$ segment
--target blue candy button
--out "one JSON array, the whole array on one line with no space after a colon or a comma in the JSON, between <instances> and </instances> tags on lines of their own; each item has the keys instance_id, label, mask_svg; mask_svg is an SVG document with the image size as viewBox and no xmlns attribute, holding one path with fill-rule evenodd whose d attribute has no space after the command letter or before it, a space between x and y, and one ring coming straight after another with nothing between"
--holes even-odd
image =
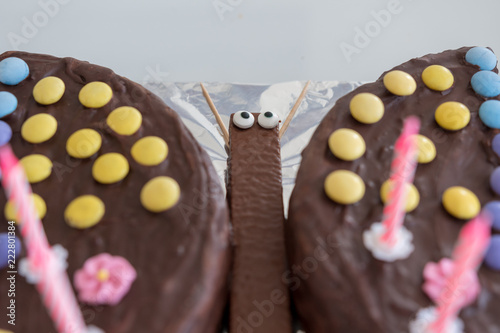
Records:
<instances>
[{"instance_id":1,"label":"blue candy button","mask_svg":"<svg viewBox=\"0 0 500 333\"><path fill-rule=\"evenodd\" d=\"M483 123L487 126L491 128L500 128L500 101L496 100L488 100L481 104L479 111L479 116Z\"/></svg>"},{"instance_id":2,"label":"blue candy button","mask_svg":"<svg viewBox=\"0 0 500 333\"><path fill-rule=\"evenodd\" d=\"M9 250L13 250L12 248L14 245L15 251L15 257L16 259L19 255L21 251L21 243L18 237L9 237L7 233L0 233L0 269L7 267L9 258L8 255L11 254L12 256L12 252L9 253ZM10 246L9 248L9 244L11 244Z\"/></svg>"},{"instance_id":3,"label":"blue candy button","mask_svg":"<svg viewBox=\"0 0 500 333\"><path fill-rule=\"evenodd\" d=\"M500 270L500 235L493 235L491 238L490 244L485 256L485 262L487 266L494 270Z\"/></svg>"},{"instance_id":4,"label":"blue candy button","mask_svg":"<svg viewBox=\"0 0 500 333\"><path fill-rule=\"evenodd\" d=\"M16 85L23 81L29 74L29 68L26 62L19 58L15 57L11 57L0 61L0 82L9 85Z\"/></svg>"},{"instance_id":5,"label":"blue candy button","mask_svg":"<svg viewBox=\"0 0 500 333\"><path fill-rule=\"evenodd\" d=\"M469 50L466 54L465 60L470 63L479 66L481 70L493 70L497 63L497 58L495 54L490 50L484 47L474 47Z\"/></svg>"},{"instance_id":6,"label":"blue candy button","mask_svg":"<svg viewBox=\"0 0 500 333\"><path fill-rule=\"evenodd\" d=\"M500 76L494 72L488 71L480 71L472 76L471 81L471 85L475 92L485 97L497 97L500 93Z\"/></svg>"},{"instance_id":7,"label":"blue candy button","mask_svg":"<svg viewBox=\"0 0 500 333\"><path fill-rule=\"evenodd\" d=\"M493 227L496 230L500 231L500 201L492 201L488 203L482 208L486 211L491 214Z\"/></svg>"},{"instance_id":8,"label":"blue candy button","mask_svg":"<svg viewBox=\"0 0 500 333\"><path fill-rule=\"evenodd\" d=\"M12 136L12 130L10 126L6 123L5 122L0 120L0 146L2 146L9 142Z\"/></svg>"},{"instance_id":9,"label":"blue candy button","mask_svg":"<svg viewBox=\"0 0 500 333\"><path fill-rule=\"evenodd\" d=\"M4 91L0 91L0 118L1 118L14 112L17 107L18 102L16 97L11 93Z\"/></svg>"}]
</instances>

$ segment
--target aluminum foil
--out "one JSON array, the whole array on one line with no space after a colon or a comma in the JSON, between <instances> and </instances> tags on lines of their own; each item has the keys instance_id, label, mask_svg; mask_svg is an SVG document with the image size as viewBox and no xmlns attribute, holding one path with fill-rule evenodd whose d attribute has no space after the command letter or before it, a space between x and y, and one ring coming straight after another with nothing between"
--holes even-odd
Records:
<instances>
[{"instance_id":1,"label":"aluminum foil","mask_svg":"<svg viewBox=\"0 0 500 333\"><path fill-rule=\"evenodd\" d=\"M286 214L288 210L288 202L295 183L295 179L301 160L301 153L309 141L314 131L324 116L333 106L338 99L359 86L360 82L319 81L311 83L303 100L281 141L282 174L283 178L283 194ZM224 187L224 174L227 167L227 156L221 131L202 93L199 82L179 83L152 81L144 82L145 87L157 95L170 107L177 112L197 140L208 153ZM282 121L286 118L301 92L306 82L293 81L268 85L256 85L225 83L203 83L207 89L227 128L231 114L241 110L252 112L274 111Z\"/></svg>"}]
</instances>

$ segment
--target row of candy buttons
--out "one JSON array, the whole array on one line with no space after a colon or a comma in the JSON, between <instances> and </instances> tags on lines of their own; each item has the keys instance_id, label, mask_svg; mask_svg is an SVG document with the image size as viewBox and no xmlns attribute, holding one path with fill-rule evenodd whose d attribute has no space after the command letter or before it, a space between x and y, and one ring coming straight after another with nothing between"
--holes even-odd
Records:
<instances>
[{"instance_id":1,"label":"row of candy buttons","mask_svg":"<svg viewBox=\"0 0 500 333\"><path fill-rule=\"evenodd\" d=\"M474 65L478 65L481 70L471 77L471 85L475 92L484 97L497 97L500 93L500 76L492 71L495 67L497 62L497 58L491 50L481 47L470 48L466 55L466 61ZM491 128L500 128L500 101L496 100L489 100L482 103L479 109L479 116L482 122L487 126ZM500 270L500 235L493 235L491 239L490 245L485 256L485 264L491 268L496 270ZM500 201L491 201L484 206L485 211L489 212L493 220L493 228L500 231ZM500 167L497 167L490 177L490 185L494 192L500 195ZM500 152L500 138L497 134L493 140L492 144L492 148L498 155Z\"/></svg>"}]
</instances>

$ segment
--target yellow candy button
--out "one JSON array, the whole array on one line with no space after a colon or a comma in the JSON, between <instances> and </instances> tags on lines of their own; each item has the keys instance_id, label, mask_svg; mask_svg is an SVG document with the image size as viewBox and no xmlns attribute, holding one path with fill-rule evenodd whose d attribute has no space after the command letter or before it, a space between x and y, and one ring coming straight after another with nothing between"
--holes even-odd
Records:
<instances>
[{"instance_id":1,"label":"yellow candy button","mask_svg":"<svg viewBox=\"0 0 500 333\"><path fill-rule=\"evenodd\" d=\"M42 219L45 217L47 210L46 204L44 200L38 194L32 193L31 196L34 205L40 219ZM16 212L13 203L9 200L6 204L4 210L4 214L7 220L10 221L15 221L17 220L16 216Z\"/></svg>"},{"instance_id":2,"label":"yellow candy button","mask_svg":"<svg viewBox=\"0 0 500 333\"><path fill-rule=\"evenodd\" d=\"M406 96L410 95L414 93L416 89L416 83L412 76L405 72L398 70L394 70L387 73L383 78L383 82L386 88L392 93L399 96Z\"/></svg>"},{"instance_id":3,"label":"yellow candy button","mask_svg":"<svg viewBox=\"0 0 500 333\"><path fill-rule=\"evenodd\" d=\"M127 159L122 155L118 153L108 153L98 157L94 163L92 169L92 173L95 180L101 183L105 184L109 184L117 182L125 178L129 171L129 165Z\"/></svg>"},{"instance_id":4,"label":"yellow candy button","mask_svg":"<svg viewBox=\"0 0 500 333\"><path fill-rule=\"evenodd\" d=\"M65 84L59 77L50 76L40 80L35 86L33 90L33 95L36 102L43 105L48 105L53 104L59 101L62 97L65 91Z\"/></svg>"},{"instance_id":5,"label":"yellow candy button","mask_svg":"<svg viewBox=\"0 0 500 333\"><path fill-rule=\"evenodd\" d=\"M0 329L0 333L13 333L13 332L8 330Z\"/></svg>"},{"instance_id":6,"label":"yellow candy button","mask_svg":"<svg viewBox=\"0 0 500 333\"><path fill-rule=\"evenodd\" d=\"M408 192L407 197L405 209L406 212L410 212L414 210L418 206L420 198L419 193L416 187L412 184L406 183L405 187ZM390 180L386 180L382 185L380 191L381 200L384 204L387 203L388 198L392 183Z\"/></svg>"},{"instance_id":7,"label":"yellow candy button","mask_svg":"<svg viewBox=\"0 0 500 333\"><path fill-rule=\"evenodd\" d=\"M131 154L134 159L140 164L148 166L152 166L160 164L161 162L165 160L168 154L168 147L166 142L162 139L158 137L154 136L149 136L143 138L139 140L132 146L131 150Z\"/></svg>"},{"instance_id":8,"label":"yellow candy button","mask_svg":"<svg viewBox=\"0 0 500 333\"><path fill-rule=\"evenodd\" d=\"M102 143L102 139L100 134L96 131L92 129L80 129L72 134L68 139L66 143L66 149L69 155L76 158L87 158L95 154L100 148Z\"/></svg>"},{"instance_id":9,"label":"yellow candy button","mask_svg":"<svg viewBox=\"0 0 500 333\"><path fill-rule=\"evenodd\" d=\"M429 88L433 90L440 91L444 91L452 87L453 83L454 83L454 79L453 75L449 69L443 66L437 65L431 65L426 68L422 73L422 79L425 85Z\"/></svg>"},{"instance_id":10,"label":"yellow candy button","mask_svg":"<svg viewBox=\"0 0 500 333\"><path fill-rule=\"evenodd\" d=\"M131 135L135 133L140 127L142 122L142 115L136 108L127 106L123 106L118 108L114 110L108 115L107 119L107 123L110 128L117 133L121 135Z\"/></svg>"},{"instance_id":11,"label":"yellow candy button","mask_svg":"<svg viewBox=\"0 0 500 333\"><path fill-rule=\"evenodd\" d=\"M79 99L82 105L88 108L100 108L104 106L112 99L113 93L111 87L105 83L97 81L86 84L80 91L79 94Z\"/></svg>"},{"instance_id":12,"label":"yellow candy button","mask_svg":"<svg viewBox=\"0 0 500 333\"><path fill-rule=\"evenodd\" d=\"M101 199L93 195L83 195L76 198L69 203L65 210L64 215L66 221L69 226L79 229L85 229L95 225L103 218L105 211L105 206Z\"/></svg>"},{"instance_id":13,"label":"yellow candy button","mask_svg":"<svg viewBox=\"0 0 500 333\"><path fill-rule=\"evenodd\" d=\"M20 159L20 163L24 169L29 182L32 183L36 183L44 180L50 176L52 169L53 165L50 159L44 155L38 154L32 154L24 157Z\"/></svg>"},{"instance_id":14,"label":"yellow candy button","mask_svg":"<svg viewBox=\"0 0 500 333\"><path fill-rule=\"evenodd\" d=\"M436 148L434 144L430 139L425 136L418 134L416 137L417 141L418 155L418 163L419 163L423 164L428 163L435 159L436 153Z\"/></svg>"},{"instance_id":15,"label":"yellow candy button","mask_svg":"<svg viewBox=\"0 0 500 333\"><path fill-rule=\"evenodd\" d=\"M50 139L55 133L57 129L57 121L52 115L46 114L37 114L27 119L23 124L21 128L21 134L23 138L27 141L31 143L41 143L46 141Z\"/></svg>"},{"instance_id":16,"label":"yellow candy button","mask_svg":"<svg viewBox=\"0 0 500 333\"><path fill-rule=\"evenodd\" d=\"M334 155L338 158L343 160L350 161L354 160L362 156L366 149L365 141L359 133L351 129L342 128L335 131L330 135L328 142L330 149Z\"/></svg>"},{"instance_id":17,"label":"yellow candy button","mask_svg":"<svg viewBox=\"0 0 500 333\"><path fill-rule=\"evenodd\" d=\"M180 195L180 188L177 182L172 178L164 176L160 176L152 179L145 184L142 189L140 195L141 204L149 211L157 213L167 210L174 206L178 202Z\"/></svg>"},{"instance_id":18,"label":"yellow candy button","mask_svg":"<svg viewBox=\"0 0 500 333\"><path fill-rule=\"evenodd\" d=\"M356 174L347 170L337 170L329 174L325 180L324 186L325 192L330 199L341 204L352 204L358 202L364 196L365 190L365 185L362 179Z\"/></svg>"},{"instance_id":19,"label":"yellow candy button","mask_svg":"<svg viewBox=\"0 0 500 333\"><path fill-rule=\"evenodd\" d=\"M458 130L463 128L469 123L470 119L470 112L468 108L464 104L457 102L445 102L438 106L435 112L435 119L438 124L444 129L449 130Z\"/></svg>"},{"instance_id":20,"label":"yellow candy button","mask_svg":"<svg viewBox=\"0 0 500 333\"><path fill-rule=\"evenodd\" d=\"M442 199L443 205L447 212L453 216L460 219L470 219L474 217L480 212L481 206L479 200L475 194L471 191L466 188L459 186L455 186L447 189L443 194Z\"/></svg>"},{"instance_id":21,"label":"yellow candy button","mask_svg":"<svg viewBox=\"0 0 500 333\"><path fill-rule=\"evenodd\" d=\"M373 94L369 93L359 93L352 98L350 102L350 111L352 116L358 121L362 123L368 124L372 124L378 122L382 117L384 113L384 105L381 99L377 96Z\"/></svg>"}]
</instances>

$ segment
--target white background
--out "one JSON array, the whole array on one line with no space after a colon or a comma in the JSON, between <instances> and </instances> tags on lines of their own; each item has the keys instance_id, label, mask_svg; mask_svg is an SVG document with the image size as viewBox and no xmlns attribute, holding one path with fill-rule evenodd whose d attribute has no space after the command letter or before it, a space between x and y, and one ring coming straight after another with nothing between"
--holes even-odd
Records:
<instances>
[{"instance_id":1,"label":"white background","mask_svg":"<svg viewBox=\"0 0 500 333\"><path fill-rule=\"evenodd\" d=\"M500 54L500 19L500 0L367 0L363 1L345 0L300 1L296 0L119 0L0 0L0 52L16 48L26 51L73 57L112 68L118 73L139 82L149 79L173 81L209 81L259 83L270 83L293 80L333 80L366 81L375 80L382 72L411 58L466 45L490 46ZM397 12L385 17L383 25L375 21L374 14L389 7L397 3ZM358 49L347 58L340 47L349 44ZM359 32L367 29L371 37L359 41ZM43 9L42 3L51 4L48 9Z\"/></svg>"}]
</instances>

